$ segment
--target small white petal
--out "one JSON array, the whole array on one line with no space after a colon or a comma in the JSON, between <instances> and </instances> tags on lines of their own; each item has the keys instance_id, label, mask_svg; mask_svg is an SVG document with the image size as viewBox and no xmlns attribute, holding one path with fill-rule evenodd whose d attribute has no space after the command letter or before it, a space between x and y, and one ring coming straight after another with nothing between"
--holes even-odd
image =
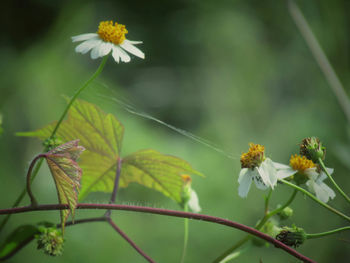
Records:
<instances>
[{"instance_id":1,"label":"small white petal","mask_svg":"<svg viewBox=\"0 0 350 263\"><path fill-rule=\"evenodd\" d=\"M84 53L86 53L97 45L102 41L97 39L91 39L93 40L88 40L83 42L76 47L75 50L78 53L86 54Z\"/></svg>"},{"instance_id":2,"label":"small white petal","mask_svg":"<svg viewBox=\"0 0 350 263\"><path fill-rule=\"evenodd\" d=\"M270 187L263 182L261 177L259 173L257 172L256 172L253 177L253 181L254 181L257 188L261 190L265 190Z\"/></svg>"},{"instance_id":3,"label":"small white petal","mask_svg":"<svg viewBox=\"0 0 350 263\"><path fill-rule=\"evenodd\" d=\"M323 202L327 203L329 199L330 198L334 198L335 196L335 195L334 191L325 184L323 183L319 184L317 183L313 180L308 180L306 184L307 185L310 192L315 193L317 198Z\"/></svg>"},{"instance_id":4,"label":"small white petal","mask_svg":"<svg viewBox=\"0 0 350 263\"><path fill-rule=\"evenodd\" d=\"M91 53L91 57L92 59L96 59L96 58L100 57L100 50L102 44L103 44L102 42L98 44L92 49Z\"/></svg>"},{"instance_id":5,"label":"small white petal","mask_svg":"<svg viewBox=\"0 0 350 263\"><path fill-rule=\"evenodd\" d=\"M252 176L250 174L249 170L246 168L245 168L243 169L242 169L240 174L239 181L239 185L238 192L239 196L243 198L247 197L247 195L249 191L251 184L252 180ZM243 174L242 171L242 170L247 169Z\"/></svg>"},{"instance_id":6,"label":"small white petal","mask_svg":"<svg viewBox=\"0 0 350 263\"><path fill-rule=\"evenodd\" d=\"M118 52L122 62L126 62L124 63L130 62L131 58L130 57L123 49L118 46L114 46L114 48L118 49Z\"/></svg>"},{"instance_id":7,"label":"small white petal","mask_svg":"<svg viewBox=\"0 0 350 263\"><path fill-rule=\"evenodd\" d=\"M94 33L85 33L87 34L83 34L71 37L73 42L88 40L94 38L98 37L98 34Z\"/></svg>"},{"instance_id":8,"label":"small white petal","mask_svg":"<svg viewBox=\"0 0 350 263\"><path fill-rule=\"evenodd\" d=\"M326 167L327 172L331 175L332 173L333 175L334 169L332 168L328 168Z\"/></svg>"},{"instance_id":9,"label":"small white petal","mask_svg":"<svg viewBox=\"0 0 350 263\"><path fill-rule=\"evenodd\" d=\"M308 176L310 179L315 180L316 180L319 175L318 171L317 173L316 167L312 167L314 168L309 168L304 171L304 174Z\"/></svg>"},{"instance_id":10,"label":"small white petal","mask_svg":"<svg viewBox=\"0 0 350 263\"><path fill-rule=\"evenodd\" d=\"M239 183L245 178L243 177L249 176L250 172L248 168L242 168L239 175L238 182Z\"/></svg>"},{"instance_id":11,"label":"small white petal","mask_svg":"<svg viewBox=\"0 0 350 263\"><path fill-rule=\"evenodd\" d=\"M335 192L327 185L324 183L323 183L320 185L321 189L322 187L324 191L328 193L328 196L332 199L336 196Z\"/></svg>"},{"instance_id":12,"label":"small white petal","mask_svg":"<svg viewBox=\"0 0 350 263\"><path fill-rule=\"evenodd\" d=\"M285 169L277 170L277 178L279 179L283 179L291 176L295 174L298 171L293 170L292 168L288 166L287 169Z\"/></svg>"},{"instance_id":13,"label":"small white petal","mask_svg":"<svg viewBox=\"0 0 350 263\"><path fill-rule=\"evenodd\" d=\"M124 41L120 46L121 47L125 50L134 55L143 59L145 58L145 56L143 52L139 49L134 46L129 42Z\"/></svg>"},{"instance_id":14,"label":"small white petal","mask_svg":"<svg viewBox=\"0 0 350 263\"><path fill-rule=\"evenodd\" d=\"M119 50L114 47L116 46L113 46L112 49L112 55L114 59L118 64L120 59L119 53Z\"/></svg>"},{"instance_id":15,"label":"small white petal","mask_svg":"<svg viewBox=\"0 0 350 263\"><path fill-rule=\"evenodd\" d=\"M289 165L281 164L282 163L273 162L273 164L277 170L289 169L291 167Z\"/></svg>"},{"instance_id":16,"label":"small white petal","mask_svg":"<svg viewBox=\"0 0 350 263\"><path fill-rule=\"evenodd\" d=\"M141 44L144 42L142 41L133 41L126 39L123 41L131 44Z\"/></svg>"},{"instance_id":17,"label":"small white petal","mask_svg":"<svg viewBox=\"0 0 350 263\"><path fill-rule=\"evenodd\" d=\"M113 44L109 42L103 42L100 47L99 53L99 57L102 57L108 55L111 50L113 46Z\"/></svg>"},{"instance_id":18,"label":"small white petal","mask_svg":"<svg viewBox=\"0 0 350 263\"><path fill-rule=\"evenodd\" d=\"M201 208L199 204L199 200L197 195L195 191L193 189L191 192L190 200L188 201L188 205L191 210L195 213L197 213L201 211Z\"/></svg>"},{"instance_id":19,"label":"small white petal","mask_svg":"<svg viewBox=\"0 0 350 263\"><path fill-rule=\"evenodd\" d=\"M272 190L277 183L277 171L272 160L268 158L266 158L266 160L262 163L262 167L268 175L269 176L269 180L271 184Z\"/></svg>"}]
</instances>

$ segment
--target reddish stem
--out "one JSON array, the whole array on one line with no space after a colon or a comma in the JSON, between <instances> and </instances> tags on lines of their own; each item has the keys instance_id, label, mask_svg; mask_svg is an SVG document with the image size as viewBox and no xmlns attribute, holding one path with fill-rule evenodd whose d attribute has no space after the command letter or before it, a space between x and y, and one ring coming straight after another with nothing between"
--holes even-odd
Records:
<instances>
[{"instance_id":1,"label":"reddish stem","mask_svg":"<svg viewBox=\"0 0 350 263\"><path fill-rule=\"evenodd\" d=\"M284 250L288 253L297 258L305 262L314 263L316 262L303 255L279 241L255 229L239 223L225 219L217 217L187 212L156 208L137 206L124 205L108 204L92 204L82 203L77 205L77 209L97 209L118 210L131 211L155 214L199 220L203 221L212 222L218 224L224 225L235 228L253 235L258 237ZM0 209L0 214L11 214L27 212L32 211L41 211L56 210L69 209L69 205L59 204L48 204L46 205L39 205L35 207L30 206L6 209Z\"/></svg>"},{"instance_id":2,"label":"reddish stem","mask_svg":"<svg viewBox=\"0 0 350 263\"><path fill-rule=\"evenodd\" d=\"M45 154L39 154L33 159L29 167L27 174L26 182L27 184L26 186L27 192L30 198L31 204L32 206L36 206L37 204L37 202L31 190L31 177L32 171L34 167L34 166L38 159L45 157Z\"/></svg>"},{"instance_id":3,"label":"reddish stem","mask_svg":"<svg viewBox=\"0 0 350 263\"><path fill-rule=\"evenodd\" d=\"M107 218L107 222L125 239L133 248L149 262L151 263L155 263L155 261L154 261L144 252L125 234L113 221L111 218Z\"/></svg>"}]
</instances>

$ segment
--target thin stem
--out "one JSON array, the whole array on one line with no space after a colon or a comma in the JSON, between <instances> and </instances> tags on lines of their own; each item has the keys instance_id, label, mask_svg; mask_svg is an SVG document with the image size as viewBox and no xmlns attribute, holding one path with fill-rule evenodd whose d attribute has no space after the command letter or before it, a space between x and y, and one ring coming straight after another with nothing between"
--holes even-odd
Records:
<instances>
[{"instance_id":1,"label":"thin stem","mask_svg":"<svg viewBox=\"0 0 350 263\"><path fill-rule=\"evenodd\" d=\"M151 263L155 263L155 261L153 260L134 243L119 227L115 224L111 218L107 218L108 223L126 240L135 250L149 262Z\"/></svg>"},{"instance_id":2,"label":"thin stem","mask_svg":"<svg viewBox=\"0 0 350 263\"><path fill-rule=\"evenodd\" d=\"M184 218L184 241L183 250L182 254L181 263L184 263L185 261L186 254L187 250L188 241L189 227L189 220L188 218ZM184 208L184 212L188 212L188 205L189 204L185 203Z\"/></svg>"},{"instance_id":3,"label":"thin stem","mask_svg":"<svg viewBox=\"0 0 350 263\"><path fill-rule=\"evenodd\" d=\"M350 199L348 195L345 194L335 181L331 175L330 175L325 166L324 163L321 158L318 158L319 164L320 164L322 169L326 174L335 187L346 200L350 203Z\"/></svg>"},{"instance_id":4,"label":"thin stem","mask_svg":"<svg viewBox=\"0 0 350 263\"><path fill-rule=\"evenodd\" d=\"M110 55L106 55L102 60L101 63L96 71L84 84L81 88L79 88L71 99L60 118L55 127L50 137L50 139L54 137L61 123L65 117L69 109L73 103L83 90L101 73L106 63L109 56ZM17 207L23 199L27 191L25 187L12 206L13 207ZM37 164L31 177L31 182L34 180L38 173L41 167L43 160L40 160L38 164ZM0 226L0 234L3 229L7 223L11 216L10 213L9 215L5 217ZM44 152L45 152L49 151L47 147L45 147Z\"/></svg>"},{"instance_id":5,"label":"thin stem","mask_svg":"<svg viewBox=\"0 0 350 263\"><path fill-rule=\"evenodd\" d=\"M119 156L117 160L116 174L114 182L114 186L109 203L111 204L115 203L116 198L119 186L120 175L121 173L122 160ZM108 210L105 215L108 219L109 218L111 214L111 210Z\"/></svg>"},{"instance_id":6,"label":"thin stem","mask_svg":"<svg viewBox=\"0 0 350 263\"><path fill-rule=\"evenodd\" d=\"M269 202L271 197L272 191L272 189L270 189L268 194L266 198L265 199L265 207L264 214L266 215L268 212L269 206Z\"/></svg>"},{"instance_id":7,"label":"thin stem","mask_svg":"<svg viewBox=\"0 0 350 263\"><path fill-rule=\"evenodd\" d=\"M110 55L105 55L107 56L104 56L98 68L94 74L84 83L82 87L79 88L69 102L61 116L56 125L50 137L51 138L53 138L55 135L62 122L71 106L83 90L95 79L99 76L103 69L106 63L109 56Z\"/></svg>"},{"instance_id":8,"label":"thin stem","mask_svg":"<svg viewBox=\"0 0 350 263\"><path fill-rule=\"evenodd\" d=\"M350 230L350 226L346 226L348 227L344 227L340 228L325 232L319 233L310 234L306 234L307 239L311 239L318 238L330 235L344 231Z\"/></svg>"},{"instance_id":9,"label":"thin stem","mask_svg":"<svg viewBox=\"0 0 350 263\"><path fill-rule=\"evenodd\" d=\"M289 186L301 192L309 197L316 202L330 211L338 215L344 219L350 222L350 217L344 214L332 207L325 203L321 201L313 195L304 189L287 181L283 179L280 179L280 181Z\"/></svg>"},{"instance_id":10,"label":"thin stem","mask_svg":"<svg viewBox=\"0 0 350 263\"><path fill-rule=\"evenodd\" d=\"M81 203L77 205L77 209L89 209L116 210L131 211L145 213L156 214L175 217L186 218L202 221L223 225L241 230L264 240L272 244L276 247L284 250L288 253L297 258L306 262L314 263L316 262L303 255L279 241L268 235L248 226L232 221L222 218L206 215L188 212L179 211L164 209L147 207L137 206L122 205L112 204L95 204ZM0 214L11 214L28 212L33 211L41 211L60 210L69 209L69 206L65 204L50 204L46 205L39 205L35 207L28 206L15 208L4 209L0 209Z\"/></svg>"},{"instance_id":11,"label":"thin stem","mask_svg":"<svg viewBox=\"0 0 350 263\"><path fill-rule=\"evenodd\" d=\"M282 206L272 211L267 213L268 209L268 205L271 194L271 191L268 195L265 201L265 214L264 216L256 226L255 229L260 230L265 224L268 220L269 218L283 210L283 209L291 204L295 197L298 190L294 190L291 196L286 203ZM251 235L247 235L247 236L243 238L236 243L217 258L214 261L214 263L218 263L225 259L237 249L243 245L251 239L252 237Z\"/></svg>"},{"instance_id":12,"label":"thin stem","mask_svg":"<svg viewBox=\"0 0 350 263\"><path fill-rule=\"evenodd\" d=\"M26 189L31 201L31 205L34 206L38 205L37 204L37 202L31 190L31 184L32 180L31 177L32 171L34 167L34 166L38 159L45 157L45 155L43 154L39 154L33 159L30 165L27 173L27 177L26 182L27 182L26 187Z\"/></svg>"},{"instance_id":13,"label":"thin stem","mask_svg":"<svg viewBox=\"0 0 350 263\"><path fill-rule=\"evenodd\" d=\"M318 64L321 70L325 76L328 83L336 97L349 123L350 121L350 104L349 99L346 93L342 84L327 58L319 43L314 35L300 9L293 0L289 0L289 10L291 15L300 32L305 40L310 50Z\"/></svg>"}]
</instances>

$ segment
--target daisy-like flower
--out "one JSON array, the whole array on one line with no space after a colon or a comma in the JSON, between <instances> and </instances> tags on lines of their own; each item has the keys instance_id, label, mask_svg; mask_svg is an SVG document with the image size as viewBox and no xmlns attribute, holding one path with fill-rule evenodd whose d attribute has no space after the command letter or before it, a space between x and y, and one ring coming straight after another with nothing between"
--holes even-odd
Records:
<instances>
[{"instance_id":1,"label":"daisy-like flower","mask_svg":"<svg viewBox=\"0 0 350 263\"><path fill-rule=\"evenodd\" d=\"M277 171L275 167L275 163L270 159L265 157L264 150L265 150L264 146L257 144L249 143L250 147L248 152L242 154L240 159L241 163L241 169L238 180L239 186L238 191L239 197L245 198L249 191L252 181L254 181L257 188L263 190L265 190L270 187L273 189L277 182Z\"/></svg>"},{"instance_id":2,"label":"daisy-like flower","mask_svg":"<svg viewBox=\"0 0 350 263\"><path fill-rule=\"evenodd\" d=\"M309 191L315 194L318 199L326 203L331 199L335 198L335 194L333 190L323 182L327 177L327 176L313 161L308 159L304 156L296 155L296 154L291 156L290 161L290 166L286 165L278 164L280 165L275 165L278 171L278 178L286 178L292 176L297 184L302 184L306 183ZM334 172L332 168L326 168L330 175Z\"/></svg>"},{"instance_id":3,"label":"daisy-like flower","mask_svg":"<svg viewBox=\"0 0 350 263\"><path fill-rule=\"evenodd\" d=\"M189 209L195 213L197 213L201 211L201 208L199 204L199 200L197 195L195 191L191 188L191 184L192 180L190 176L186 174L184 174L183 173L182 178L184 182L183 192L182 195L183 203L188 205Z\"/></svg>"},{"instance_id":4,"label":"daisy-like flower","mask_svg":"<svg viewBox=\"0 0 350 263\"><path fill-rule=\"evenodd\" d=\"M75 51L79 53L85 54L91 50L91 58L94 59L108 55L112 50L112 55L114 59L118 64L120 61L125 62L129 62L131 59L127 52L132 54L143 59L146 57L143 52L134 46L136 44L141 44L143 41L131 41L125 38L125 36L128 32L124 25L120 24L119 25L116 21L113 25L113 21L102 21L99 25L97 33L87 33L72 37L72 42L84 41L76 47Z\"/></svg>"}]
</instances>

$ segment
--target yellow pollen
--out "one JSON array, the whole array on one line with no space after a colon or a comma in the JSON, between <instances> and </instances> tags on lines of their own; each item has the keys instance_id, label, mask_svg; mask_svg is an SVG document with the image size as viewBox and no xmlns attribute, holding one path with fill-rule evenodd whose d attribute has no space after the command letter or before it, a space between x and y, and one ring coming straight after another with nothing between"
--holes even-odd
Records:
<instances>
[{"instance_id":1,"label":"yellow pollen","mask_svg":"<svg viewBox=\"0 0 350 263\"><path fill-rule=\"evenodd\" d=\"M250 147L248 152L242 154L240 159L242 168L253 168L259 166L261 163L265 158L264 153L265 147L261 145L257 144L250 143L249 145Z\"/></svg>"},{"instance_id":2,"label":"yellow pollen","mask_svg":"<svg viewBox=\"0 0 350 263\"><path fill-rule=\"evenodd\" d=\"M97 32L100 37L100 38L106 42L110 42L115 44L118 45L123 43L125 39L125 34L129 33L125 27L125 25L119 24L116 21L113 25L113 21L101 21L99 25L98 30Z\"/></svg>"},{"instance_id":3,"label":"yellow pollen","mask_svg":"<svg viewBox=\"0 0 350 263\"><path fill-rule=\"evenodd\" d=\"M305 171L306 169L316 167L316 166L313 162L313 161L308 159L304 156L302 156L295 154L296 155L292 155L290 159L290 165L294 171L295 170L301 172Z\"/></svg>"},{"instance_id":4,"label":"yellow pollen","mask_svg":"<svg viewBox=\"0 0 350 263\"><path fill-rule=\"evenodd\" d=\"M186 174L182 174L181 176L183 181L186 183L191 183L192 180L190 176Z\"/></svg>"}]
</instances>

